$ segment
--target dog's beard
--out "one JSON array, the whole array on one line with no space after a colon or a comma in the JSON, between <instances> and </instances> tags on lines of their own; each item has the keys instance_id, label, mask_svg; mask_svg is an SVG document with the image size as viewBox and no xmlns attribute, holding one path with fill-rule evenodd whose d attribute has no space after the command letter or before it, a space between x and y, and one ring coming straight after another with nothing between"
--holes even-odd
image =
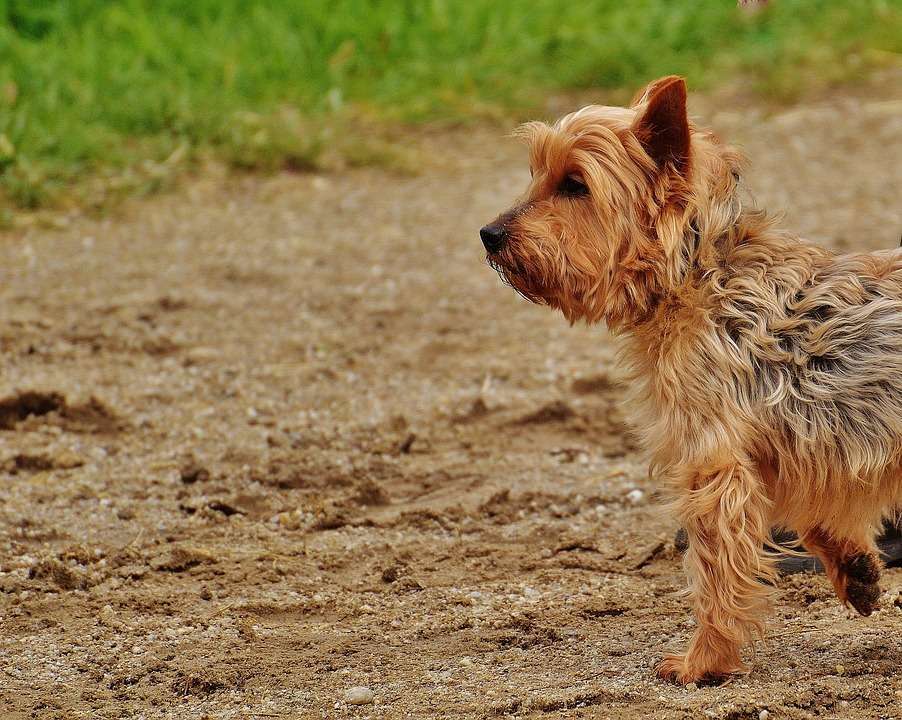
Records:
<instances>
[{"instance_id":1,"label":"dog's beard","mask_svg":"<svg viewBox=\"0 0 902 720\"><path fill-rule=\"evenodd\" d=\"M520 296L533 303L540 304L549 304L547 297L546 290L536 283L529 273L516 258L502 257L502 254L489 254L486 258L487 263L495 270L504 284L515 290Z\"/></svg>"},{"instance_id":2,"label":"dog's beard","mask_svg":"<svg viewBox=\"0 0 902 720\"><path fill-rule=\"evenodd\" d=\"M560 310L571 324L581 320L596 322L603 317L596 304L587 305L587 300L596 298L598 289L597 284L589 284L592 289L588 290L586 279L573 279L571 288L565 287L563 280L558 280L561 272L560 268L538 264L532 259L525 259L510 248L506 248L499 253L487 254L486 262L495 270L503 282L528 301Z\"/></svg>"}]
</instances>

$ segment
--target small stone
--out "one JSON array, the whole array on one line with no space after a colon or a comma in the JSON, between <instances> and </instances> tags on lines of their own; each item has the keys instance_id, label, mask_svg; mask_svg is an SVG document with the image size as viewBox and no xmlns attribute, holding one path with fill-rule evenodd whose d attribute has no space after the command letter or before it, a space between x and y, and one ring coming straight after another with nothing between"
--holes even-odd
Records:
<instances>
[{"instance_id":1,"label":"small stone","mask_svg":"<svg viewBox=\"0 0 902 720\"><path fill-rule=\"evenodd\" d=\"M148 566L136 564L128 564L120 567L116 570L116 574L121 578L140 579L144 577L149 570Z\"/></svg>"},{"instance_id":2,"label":"small stone","mask_svg":"<svg viewBox=\"0 0 902 720\"><path fill-rule=\"evenodd\" d=\"M768 720L769 717L770 719L770 714L768 710L764 709L763 709L759 712L758 716L759 720Z\"/></svg>"},{"instance_id":3,"label":"small stone","mask_svg":"<svg viewBox=\"0 0 902 720\"><path fill-rule=\"evenodd\" d=\"M644 500L644 492L637 488L636 488L627 493L626 498L627 502L633 505L637 505Z\"/></svg>"},{"instance_id":4,"label":"small stone","mask_svg":"<svg viewBox=\"0 0 902 720\"><path fill-rule=\"evenodd\" d=\"M196 347L189 350L185 356L185 365L198 365L210 363L216 361L221 357L221 353L217 349L208 347Z\"/></svg>"},{"instance_id":5,"label":"small stone","mask_svg":"<svg viewBox=\"0 0 902 720\"><path fill-rule=\"evenodd\" d=\"M373 691L369 688L364 686L356 686L347 690L345 694L345 701L351 705L363 705L372 703L374 699Z\"/></svg>"},{"instance_id":6,"label":"small stone","mask_svg":"<svg viewBox=\"0 0 902 720\"><path fill-rule=\"evenodd\" d=\"M54 459L54 467L58 469L71 469L80 467L84 465L84 460L73 452L67 451L61 451Z\"/></svg>"},{"instance_id":7,"label":"small stone","mask_svg":"<svg viewBox=\"0 0 902 720\"><path fill-rule=\"evenodd\" d=\"M839 675L843 675L845 673L845 669L843 665L839 664L838 664L835 669L836 669L836 673Z\"/></svg>"},{"instance_id":8,"label":"small stone","mask_svg":"<svg viewBox=\"0 0 902 720\"><path fill-rule=\"evenodd\" d=\"M550 558L554 555L553 554L552 550L546 548L542 550L540 554L542 558L546 559Z\"/></svg>"},{"instance_id":9,"label":"small stone","mask_svg":"<svg viewBox=\"0 0 902 720\"><path fill-rule=\"evenodd\" d=\"M685 686L687 691L692 692L694 692L698 690L698 686L695 682L690 682Z\"/></svg>"},{"instance_id":10,"label":"small stone","mask_svg":"<svg viewBox=\"0 0 902 720\"><path fill-rule=\"evenodd\" d=\"M302 526L301 517L297 510L280 512L276 517L279 525L286 530L298 530Z\"/></svg>"}]
</instances>

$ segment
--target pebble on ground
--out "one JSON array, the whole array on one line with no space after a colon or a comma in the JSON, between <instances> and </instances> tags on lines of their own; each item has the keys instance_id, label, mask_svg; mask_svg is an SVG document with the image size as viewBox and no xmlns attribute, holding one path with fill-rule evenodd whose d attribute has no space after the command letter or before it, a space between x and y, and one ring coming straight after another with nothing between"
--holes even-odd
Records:
<instances>
[{"instance_id":1,"label":"pebble on ground","mask_svg":"<svg viewBox=\"0 0 902 720\"><path fill-rule=\"evenodd\" d=\"M372 703L374 699L373 691L369 688L364 686L356 686L347 690L345 694L345 701L351 705L363 705Z\"/></svg>"}]
</instances>

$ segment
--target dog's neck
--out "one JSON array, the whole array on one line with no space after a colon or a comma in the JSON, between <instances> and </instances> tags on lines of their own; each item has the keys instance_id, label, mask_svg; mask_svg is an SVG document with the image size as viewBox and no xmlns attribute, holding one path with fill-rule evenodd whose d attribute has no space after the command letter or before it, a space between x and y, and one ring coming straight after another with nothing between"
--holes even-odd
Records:
<instances>
[{"instance_id":1,"label":"dog's neck","mask_svg":"<svg viewBox=\"0 0 902 720\"><path fill-rule=\"evenodd\" d=\"M667 258L638 282L634 277L629 284L633 302L614 304L615 312L605 317L607 325L614 334L634 337L647 345L649 350L668 337L674 317L702 302L704 293L702 288L714 273L731 273L737 248L758 243L773 226L773 222L763 211L744 209L738 199L724 207L687 210L682 239L673 251L680 256Z\"/></svg>"}]
</instances>

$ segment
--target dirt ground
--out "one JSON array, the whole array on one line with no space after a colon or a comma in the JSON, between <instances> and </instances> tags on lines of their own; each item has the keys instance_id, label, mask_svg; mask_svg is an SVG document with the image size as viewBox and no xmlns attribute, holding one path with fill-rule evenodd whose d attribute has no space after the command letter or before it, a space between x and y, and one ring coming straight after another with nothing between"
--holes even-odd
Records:
<instances>
[{"instance_id":1,"label":"dirt ground","mask_svg":"<svg viewBox=\"0 0 902 720\"><path fill-rule=\"evenodd\" d=\"M0 716L7 718L619 718L808 718L902 718L902 569L885 573L883 609L868 618L853 617L838 604L822 575L784 577L766 640L755 647L751 673L722 687L680 688L655 679L652 668L664 652L680 649L692 630L670 519L662 512L643 458L623 421L613 343L603 328L568 327L561 317L516 298L484 263L476 231L526 186L524 150L492 127L430 134L416 155L422 172L408 177L371 169L324 175L197 179L176 193L130 206L109 220L77 219L58 229L35 228L0 239L0 349ZM747 180L759 204L787 211L786 226L840 249L898 246L902 222L902 74L871 87L776 111L694 97L694 109L754 158ZM374 702L351 706L345 694L356 685L371 688Z\"/></svg>"}]
</instances>

